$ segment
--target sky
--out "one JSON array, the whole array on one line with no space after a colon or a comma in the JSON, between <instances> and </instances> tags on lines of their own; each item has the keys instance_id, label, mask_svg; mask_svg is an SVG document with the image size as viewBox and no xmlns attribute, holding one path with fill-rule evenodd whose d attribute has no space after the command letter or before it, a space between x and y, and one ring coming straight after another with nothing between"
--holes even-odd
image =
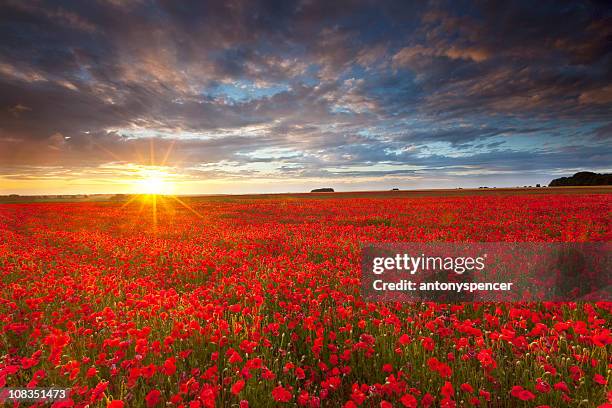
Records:
<instances>
[{"instance_id":1,"label":"sky","mask_svg":"<svg viewBox=\"0 0 612 408\"><path fill-rule=\"evenodd\" d=\"M173 194L247 193L305 191L319 187L334 187L337 191L532 185L584 170L610 173L612 164L612 7L603 1L384 1L256 1L183 1L95 0L84 2L3 0L0 4L0 194L131 193L150 180Z\"/></svg>"}]
</instances>

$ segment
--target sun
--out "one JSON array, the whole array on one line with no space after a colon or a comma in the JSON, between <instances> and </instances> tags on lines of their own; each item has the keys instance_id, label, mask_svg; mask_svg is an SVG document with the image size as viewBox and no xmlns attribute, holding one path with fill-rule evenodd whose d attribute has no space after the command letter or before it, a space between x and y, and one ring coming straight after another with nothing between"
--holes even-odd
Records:
<instances>
[{"instance_id":1,"label":"sun","mask_svg":"<svg viewBox=\"0 0 612 408\"><path fill-rule=\"evenodd\" d=\"M171 179L171 175L168 173L158 169L142 169L137 179L134 184L134 189L136 193L150 195L165 195L172 194L174 185Z\"/></svg>"},{"instance_id":2,"label":"sun","mask_svg":"<svg viewBox=\"0 0 612 408\"><path fill-rule=\"evenodd\" d=\"M167 193L167 189L166 184L161 178L154 177L150 177L145 179L140 182L142 188L142 192L148 194L154 194L159 195Z\"/></svg>"}]
</instances>

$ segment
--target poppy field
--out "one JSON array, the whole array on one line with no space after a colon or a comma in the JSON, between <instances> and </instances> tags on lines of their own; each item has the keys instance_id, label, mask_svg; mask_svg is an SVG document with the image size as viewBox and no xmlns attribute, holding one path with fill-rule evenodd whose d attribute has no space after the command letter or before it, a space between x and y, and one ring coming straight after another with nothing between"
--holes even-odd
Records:
<instances>
[{"instance_id":1,"label":"poppy field","mask_svg":"<svg viewBox=\"0 0 612 408\"><path fill-rule=\"evenodd\" d=\"M611 195L596 193L567 194L554 190L546 194L427 196L289 196L181 198L143 197L125 202L73 202L0 204L0 387L69 387L69 399L39 406L68 407L265 407L282 406L319 407L612 407L612 302L584 303L365 303L360 296L360 249L368 242L591 242L612 240ZM6 406L31 406L14 402Z\"/></svg>"}]
</instances>

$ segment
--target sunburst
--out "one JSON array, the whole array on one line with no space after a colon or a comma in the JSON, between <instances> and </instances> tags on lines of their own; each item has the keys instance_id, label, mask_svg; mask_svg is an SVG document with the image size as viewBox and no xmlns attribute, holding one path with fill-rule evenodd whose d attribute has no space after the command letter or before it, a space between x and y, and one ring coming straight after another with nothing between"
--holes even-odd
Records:
<instances>
[{"instance_id":1,"label":"sunburst","mask_svg":"<svg viewBox=\"0 0 612 408\"><path fill-rule=\"evenodd\" d=\"M141 165L135 166L134 175L129 182L132 190L132 196L122 205L125 207L136 202L141 203L137 214L150 213L151 215L154 234L157 233L160 208L170 214L175 214L177 205L181 206L200 218L205 218L199 212L182 199L175 195L176 184L179 178L177 174L166 163L171 153L174 146L174 140L169 146L162 160L157 164L155 160L155 155L154 140L150 139L150 144L148 165ZM113 153L106 149L101 148L106 152L112 156L116 160L123 162L123 160ZM149 211L144 211L148 207Z\"/></svg>"}]
</instances>

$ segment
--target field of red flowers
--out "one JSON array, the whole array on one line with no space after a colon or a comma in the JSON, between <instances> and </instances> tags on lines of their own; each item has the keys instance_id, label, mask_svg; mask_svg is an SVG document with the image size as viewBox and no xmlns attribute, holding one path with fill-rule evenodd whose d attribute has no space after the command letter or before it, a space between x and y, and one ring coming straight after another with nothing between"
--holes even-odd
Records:
<instances>
[{"instance_id":1,"label":"field of red flowers","mask_svg":"<svg viewBox=\"0 0 612 408\"><path fill-rule=\"evenodd\" d=\"M126 203L45 203L0 205L0 387L70 387L70 400L54 403L54 407L258 407L279 406L328 407L435 407L612 406L612 303L418 304L364 303L359 296L360 246L368 242L501 242L611 241L611 194L550 194L503 196L493 194L457 197L378 198L374 196L343 198L299 198L288 196L256 198L200 198L182 204L170 198Z\"/></svg>"}]
</instances>

